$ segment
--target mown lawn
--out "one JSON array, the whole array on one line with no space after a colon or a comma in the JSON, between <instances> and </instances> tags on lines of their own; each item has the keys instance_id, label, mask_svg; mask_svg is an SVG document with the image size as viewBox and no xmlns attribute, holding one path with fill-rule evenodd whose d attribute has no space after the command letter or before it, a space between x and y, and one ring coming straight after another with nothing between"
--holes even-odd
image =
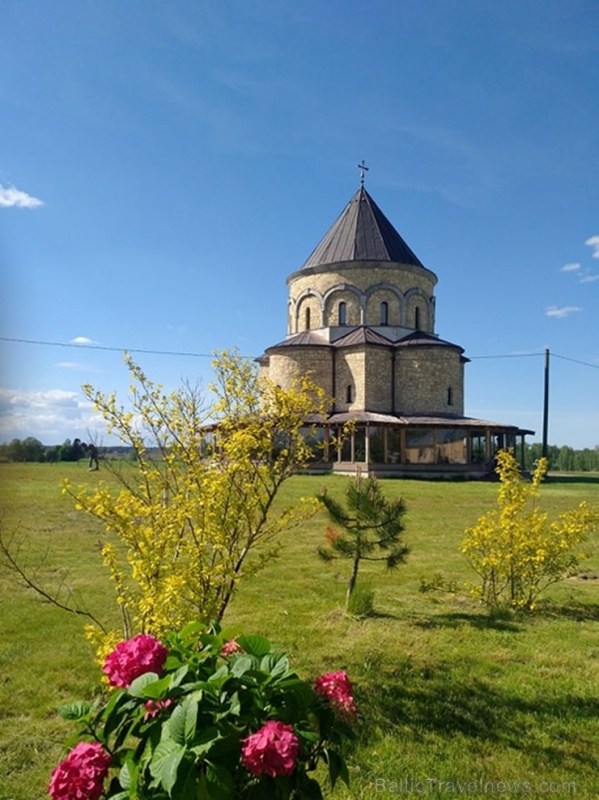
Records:
<instances>
[{"instance_id":1,"label":"mown lawn","mask_svg":"<svg viewBox=\"0 0 599 800\"><path fill-rule=\"evenodd\" d=\"M346 669L354 682L360 715L356 741L347 754L352 781L350 792L340 786L331 798L566 795L596 800L599 791L599 535L581 574L550 590L534 618L493 620L461 587L475 578L459 551L465 528L496 502L496 483L455 483L384 480L384 491L407 501L406 538L412 550L407 563L390 575L377 565L366 565L362 579L375 589L376 616L363 620L348 619L342 610L348 564L323 564L315 554L328 522L323 513L282 537L280 557L259 576L245 583L231 605L223 624L233 630L265 634L287 648L300 674L308 679L324 671ZM62 756L69 726L56 716L56 705L93 692L100 677L82 633L84 619L58 610L1 572L0 577L0 800L42 800L51 768ZM4 533L21 545L20 558L43 584L66 601L72 589L77 605L118 626L110 583L97 553L102 531L94 520L73 510L70 500L60 495L59 480L66 475L78 483L108 478L105 470L88 474L83 463L72 465L0 465L0 495ZM557 513L585 499L599 502L599 477L550 478L543 490L544 506ZM328 491L341 494L347 478L295 477L286 487L281 502L294 502L327 486ZM439 579L457 582L460 591L420 591L422 585Z\"/></svg>"}]
</instances>

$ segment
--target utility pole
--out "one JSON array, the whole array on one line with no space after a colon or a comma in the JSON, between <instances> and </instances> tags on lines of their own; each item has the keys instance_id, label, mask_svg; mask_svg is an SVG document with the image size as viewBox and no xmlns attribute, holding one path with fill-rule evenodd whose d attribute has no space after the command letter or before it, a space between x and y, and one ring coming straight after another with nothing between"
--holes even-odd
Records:
<instances>
[{"instance_id":1,"label":"utility pole","mask_svg":"<svg viewBox=\"0 0 599 800\"><path fill-rule=\"evenodd\" d=\"M542 456L547 458L548 442L548 425L549 403L549 356L550 354L549 349L545 349L544 385L543 423L542 446Z\"/></svg>"}]
</instances>

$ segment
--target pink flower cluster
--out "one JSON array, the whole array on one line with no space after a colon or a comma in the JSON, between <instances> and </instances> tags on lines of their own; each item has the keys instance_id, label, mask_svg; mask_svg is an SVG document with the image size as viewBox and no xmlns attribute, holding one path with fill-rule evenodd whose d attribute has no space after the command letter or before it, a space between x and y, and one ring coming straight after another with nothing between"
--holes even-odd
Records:
<instances>
[{"instance_id":1,"label":"pink flower cluster","mask_svg":"<svg viewBox=\"0 0 599 800\"><path fill-rule=\"evenodd\" d=\"M231 655L235 653L241 653L245 652L239 643L233 639L228 641L222 646L221 651L221 655L226 656Z\"/></svg>"},{"instance_id":2,"label":"pink flower cluster","mask_svg":"<svg viewBox=\"0 0 599 800\"><path fill-rule=\"evenodd\" d=\"M338 672L325 674L316 679L314 688L316 692L326 699L344 721L350 723L355 721L357 716L357 710L354 699L352 687L346 672L342 671Z\"/></svg>"},{"instance_id":3,"label":"pink flower cluster","mask_svg":"<svg viewBox=\"0 0 599 800\"><path fill-rule=\"evenodd\" d=\"M139 634L130 639L120 643L106 658L103 669L109 679L110 685L127 688L137 677L148 672L160 673L167 657L168 651L164 645L149 634Z\"/></svg>"},{"instance_id":4,"label":"pink flower cluster","mask_svg":"<svg viewBox=\"0 0 599 800\"><path fill-rule=\"evenodd\" d=\"M99 800L103 790L103 782L109 771L111 757L102 747L99 743L89 743L83 742L78 744L58 766L53 770L48 790L53 800Z\"/></svg>"},{"instance_id":5,"label":"pink flower cluster","mask_svg":"<svg viewBox=\"0 0 599 800\"><path fill-rule=\"evenodd\" d=\"M155 717L163 710L171 706L174 702L172 698L166 698L168 699L149 700L145 703L144 707L146 711L143 717L143 721L145 722Z\"/></svg>"},{"instance_id":6,"label":"pink flower cluster","mask_svg":"<svg viewBox=\"0 0 599 800\"><path fill-rule=\"evenodd\" d=\"M242 763L251 774L257 776L265 774L271 777L286 776L293 774L299 752L299 740L295 734L292 726L279 721L270 720L255 733L241 740L242 744Z\"/></svg>"}]
</instances>

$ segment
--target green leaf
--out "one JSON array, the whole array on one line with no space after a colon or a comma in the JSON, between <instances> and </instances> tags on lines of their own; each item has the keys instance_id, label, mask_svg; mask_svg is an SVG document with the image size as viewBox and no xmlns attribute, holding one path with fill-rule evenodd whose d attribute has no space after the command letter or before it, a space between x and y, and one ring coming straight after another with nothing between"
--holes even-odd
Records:
<instances>
[{"instance_id":1,"label":"green leaf","mask_svg":"<svg viewBox=\"0 0 599 800\"><path fill-rule=\"evenodd\" d=\"M210 800L229 800L235 796L235 787L233 779L231 775L227 769L219 765L208 763L206 767L205 781L209 792L209 796Z\"/></svg>"},{"instance_id":2,"label":"green leaf","mask_svg":"<svg viewBox=\"0 0 599 800\"><path fill-rule=\"evenodd\" d=\"M61 717L66 720L76 721L85 718L91 712L91 704L85 701L75 701L58 708L58 712Z\"/></svg>"},{"instance_id":3,"label":"green leaf","mask_svg":"<svg viewBox=\"0 0 599 800\"><path fill-rule=\"evenodd\" d=\"M159 680L159 676L153 672L148 672L141 675L132 682L128 689L128 694L134 697L141 698L149 697L148 695L144 690L148 685L155 683Z\"/></svg>"},{"instance_id":4,"label":"green leaf","mask_svg":"<svg viewBox=\"0 0 599 800\"><path fill-rule=\"evenodd\" d=\"M185 664L169 676L169 689L172 689L178 687L186 676L189 670L189 664Z\"/></svg>"},{"instance_id":5,"label":"green leaf","mask_svg":"<svg viewBox=\"0 0 599 800\"><path fill-rule=\"evenodd\" d=\"M208 683L222 683L229 675L229 670L227 665L223 665L211 675L208 679Z\"/></svg>"},{"instance_id":6,"label":"green leaf","mask_svg":"<svg viewBox=\"0 0 599 800\"><path fill-rule=\"evenodd\" d=\"M307 778L298 788L298 796L299 800L323 800L323 795L319 782L312 778Z\"/></svg>"},{"instance_id":7,"label":"green leaf","mask_svg":"<svg viewBox=\"0 0 599 800\"><path fill-rule=\"evenodd\" d=\"M257 635L244 635L237 638L238 643L248 655L253 655L259 658L268 654L271 652L272 648L270 641L265 637Z\"/></svg>"},{"instance_id":8,"label":"green leaf","mask_svg":"<svg viewBox=\"0 0 599 800\"><path fill-rule=\"evenodd\" d=\"M197 769L194 759L190 758L188 753L182 762L179 768L176 782L173 790L171 796L177 800L196 800L200 796L198 792Z\"/></svg>"},{"instance_id":9,"label":"green leaf","mask_svg":"<svg viewBox=\"0 0 599 800\"><path fill-rule=\"evenodd\" d=\"M158 699L163 697L171 688L171 676L167 676L150 682L140 688L141 695L136 695L150 699Z\"/></svg>"},{"instance_id":10,"label":"green leaf","mask_svg":"<svg viewBox=\"0 0 599 800\"><path fill-rule=\"evenodd\" d=\"M198 708L198 702L192 697L188 697L182 705L186 708L184 732L186 741L189 742L194 738L197 726Z\"/></svg>"},{"instance_id":11,"label":"green leaf","mask_svg":"<svg viewBox=\"0 0 599 800\"><path fill-rule=\"evenodd\" d=\"M241 712L241 704L238 691L231 695L229 709L228 713L232 716L239 716Z\"/></svg>"},{"instance_id":12,"label":"green leaf","mask_svg":"<svg viewBox=\"0 0 599 800\"><path fill-rule=\"evenodd\" d=\"M204 756L211 750L215 742L219 741L221 737L217 727L211 726L204 729L196 735L190 748L191 751L197 756Z\"/></svg>"},{"instance_id":13,"label":"green leaf","mask_svg":"<svg viewBox=\"0 0 599 800\"><path fill-rule=\"evenodd\" d=\"M173 787L177 778L177 774L179 766L187 750L185 746L178 744L171 739L167 739L160 742L153 754L152 760L150 764L150 772L153 777L157 779L162 787L169 793Z\"/></svg>"},{"instance_id":14,"label":"green leaf","mask_svg":"<svg viewBox=\"0 0 599 800\"><path fill-rule=\"evenodd\" d=\"M206 627L205 622L194 621L187 624L183 627L179 633L181 639L185 640L184 639L196 636L205 631Z\"/></svg>"},{"instance_id":15,"label":"green leaf","mask_svg":"<svg viewBox=\"0 0 599 800\"><path fill-rule=\"evenodd\" d=\"M131 776L131 771L132 765L130 761L126 761L122 767L119 773L119 783L123 789L129 789L132 783ZM135 769L134 765L132 769Z\"/></svg>"},{"instance_id":16,"label":"green leaf","mask_svg":"<svg viewBox=\"0 0 599 800\"><path fill-rule=\"evenodd\" d=\"M248 655L241 655L234 660L231 667L231 674L236 677L240 677L257 666L256 659Z\"/></svg>"},{"instance_id":17,"label":"green leaf","mask_svg":"<svg viewBox=\"0 0 599 800\"><path fill-rule=\"evenodd\" d=\"M280 654L270 654L263 657L259 667L264 671L270 673L271 679L280 678L287 674L289 670L289 662L288 657L282 653Z\"/></svg>"},{"instance_id":18,"label":"green leaf","mask_svg":"<svg viewBox=\"0 0 599 800\"><path fill-rule=\"evenodd\" d=\"M337 752L328 748L326 751L328 761L329 775L332 787L334 787L337 780L340 777L349 788L349 774L346 763Z\"/></svg>"},{"instance_id":19,"label":"green leaf","mask_svg":"<svg viewBox=\"0 0 599 800\"><path fill-rule=\"evenodd\" d=\"M102 719L103 723L103 733L106 740L116 732L127 728L133 722L135 709L140 706L136 700L129 697L126 692L122 691L114 694L110 699L104 710ZM117 741L114 745L118 746Z\"/></svg>"},{"instance_id":20,"label":"green leaf","mask_svg":"<svg viewBox=\"0 0 599 800\"><path fill-rule=\"evenodd\" d=\"M197 723L198 709L198 701L189 695L184 701L175 708L168 722L168 730L171 738L180 745L192 741L195 735Z\"/></svg>"}]
</instances>

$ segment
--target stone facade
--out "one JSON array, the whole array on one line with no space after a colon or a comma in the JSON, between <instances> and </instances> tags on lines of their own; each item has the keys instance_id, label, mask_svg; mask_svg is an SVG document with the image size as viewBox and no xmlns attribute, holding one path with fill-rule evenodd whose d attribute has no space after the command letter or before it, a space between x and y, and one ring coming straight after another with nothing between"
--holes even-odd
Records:
<instances>
[{"instance_id":1,"label":"stone facade","mask_svg":"<svg viewBox=\"0 0 599 800\"><path fill-rule=\"evenodd\" d=\"M428 347L412 346L398 353L396 375L396 403L395 414L423 414L430 415L447 414L464 415L464 360L458 347Z\"/></svg>"},{"instance_id":2,"label":"stone facade","mask_svg":"<svg viewBox=\"0 0 599 800\"><path fill-rule=\"evenodd\" d=\"M289 312L288 335L312 329L329 328L340 324L339 316L339 303L346 303L346 319L341 324L377 326L381 325L381 303L387 303L387 315L383 325L393 328L418 329L432 333L434 329L434 287L438 278L426 268L410 265L386 265L379 262L362 262L358 264L350 262L317 268L313 267L293 273L288 279L289 295Z\"/></svg>"}]
</instances>

